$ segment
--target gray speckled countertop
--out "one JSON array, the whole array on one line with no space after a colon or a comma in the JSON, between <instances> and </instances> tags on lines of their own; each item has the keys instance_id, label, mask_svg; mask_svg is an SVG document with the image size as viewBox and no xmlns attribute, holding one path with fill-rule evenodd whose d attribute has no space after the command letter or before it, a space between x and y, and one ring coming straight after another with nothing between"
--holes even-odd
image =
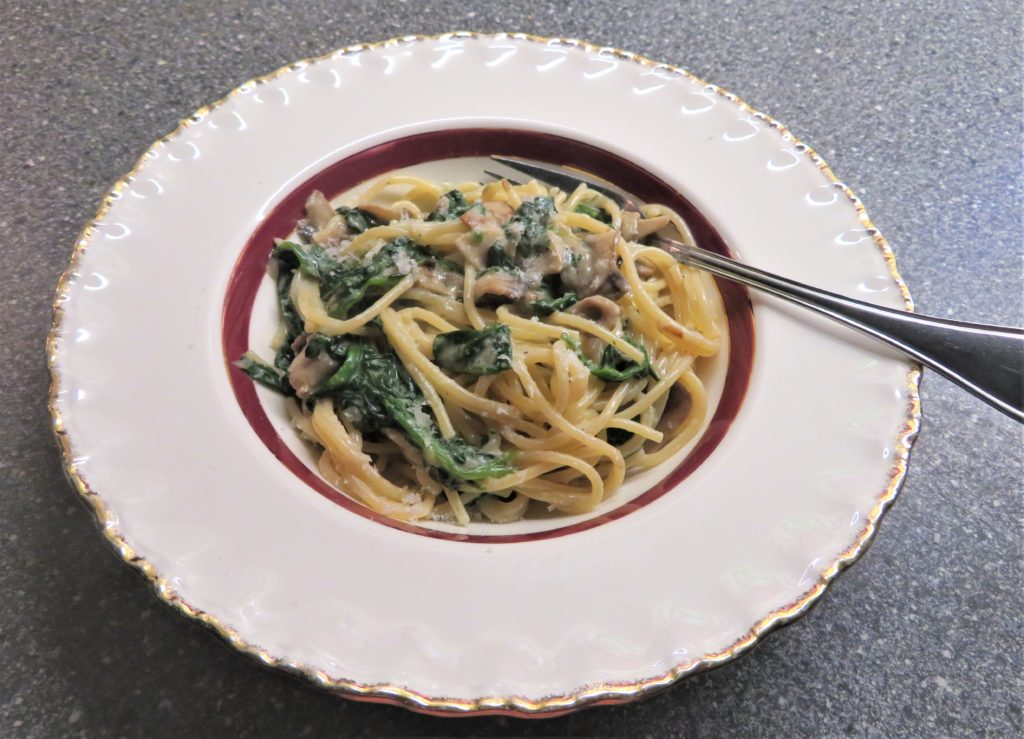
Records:
<instances>
[{"instance_id":1,"label":"gray speckled countertop","mask_svg":"<svg viewBox=\"0 0 1024 739\"><path fill-rule=\"evenodd\" d=\"M48 380L42 355L52 293L78 231L109 187L153 140L238 83L290 61L352 43L417 32L514 30L575 37L632 50L691 69L781 120L823 155L863 199L897 254L899 264L922 313L1022 325L1022 21L1019 3L903 2L757 3L563 2L471 2L467 6L431 2L180 3L89 2L0 3L0 206L2 298L0 480L0 736L217 736L546 735L847 736L1020 735L1023 731L1022 428L930 373L922 385L925 419L903 493L868 554L833 586L820 606L736 663L685 681L642 704L594 710L538 723L503 719L442 720L336 699L280 674L260 669L156 602L143 581L113 556L63 478L45 407Z\"/></svg>"}]
</instances>

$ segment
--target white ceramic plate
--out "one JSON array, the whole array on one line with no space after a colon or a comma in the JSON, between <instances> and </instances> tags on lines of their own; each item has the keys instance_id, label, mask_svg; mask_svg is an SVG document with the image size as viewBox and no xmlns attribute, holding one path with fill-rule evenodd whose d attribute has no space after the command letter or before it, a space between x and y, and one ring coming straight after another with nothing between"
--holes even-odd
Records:
<instances>
[{"instance_id":1,"label":"white ceramic plate","mask_svg":"<svg viewBox=\"0 0 1024 739\"><path fill-rule=\"evenodd\" d=\"M734 403L683 476L673 471L682 458L620 492L594 516L470 530L389 525L318 489L314 475L301 472L302 453L273 399L246 389L226 367L231 341L262 342L271 323L257 235L281 227L311 182L399 165L432 173L475 169L477 160L437 161L468 153L460 142L503 136L501 147L569 138L564 157L623 158L680 193L738 257L768 270L889 307L911 307L891 253L855 198L816 155L779 125L726 93L675 68L612 49L515 35L453 34L354 47L248 82L156 143L114 190L82 235L59 291L48 349L53 382L51 408L69 474L123 557L146 574L162 599L221 633L234 647L342 694L440 713L487 712L551 715L581 706L629 700L737 655L766 630L803 612L862 549L901 483L919 418L917 367L846 331L757 294L752 296L755 352L749 370L727 379L725 365L708 368L723 406ZM281 464L290 451L300 466Z\"/></svg>"}]
</instances>

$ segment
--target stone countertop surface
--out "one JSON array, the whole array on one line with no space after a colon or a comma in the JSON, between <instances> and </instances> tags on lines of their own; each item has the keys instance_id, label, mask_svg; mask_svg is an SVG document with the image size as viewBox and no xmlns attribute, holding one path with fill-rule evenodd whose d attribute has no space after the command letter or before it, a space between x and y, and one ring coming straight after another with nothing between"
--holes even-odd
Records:
<instances>
[{"instance_id":1,"label":"stone countertop surface","mask_svg":"<svg viewBox=\"0 0 1024 739\"><path fill-rule=\"evenodd\" d=\"M569 36L630 50L689 69L782 121L819 152L864 200L876 224L889 239L920 312L984 322L1022 325L1022 16L1018 2L728 2L467 2L148 3L141 0L20 3L0 2L0 204L4 415L0 431L0 736L584 736L1020 736L1023 732L1022 428L932 373L922 381L924 420L903 492L867 555L832 586L820 606L731 665L686 680L640 704L596 709L538 723L502 718L447 720L333 698L282 674L259 668L157 602L141 578L115 558L63 477L45 406L48 383L43 348L53 291L78 232L109 188L150 143L194 110L247 79L294 60L360 41L461 29Z\"/></svg>"}]
</instances>

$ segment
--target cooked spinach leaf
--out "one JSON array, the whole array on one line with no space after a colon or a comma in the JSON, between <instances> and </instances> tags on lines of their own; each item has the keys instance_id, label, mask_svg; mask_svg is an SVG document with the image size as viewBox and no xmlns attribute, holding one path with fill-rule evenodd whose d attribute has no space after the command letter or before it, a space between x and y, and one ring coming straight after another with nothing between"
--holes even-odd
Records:
<instances>
[{"instance_id":1,"label":"cooked spinach leaf","mask_svg":"<svg viewBox=\"0 0 1024 739\"><path fill-rule=\"evenodd\" d=\"M509 252L508 248L509 244L504 240L499 240L490 246L487 252L486 259L487 268L496 268L509 270L516 267L514 256Z\"/></svg>"},{"instance_id":2,"label":"cooked spinach leaf","mask_svg":"<svg viewBox=\"0 0 1024 739\"><path fill-rule=\"evenodd\" d=\"M385 428L398 427L423 453L425 461L447 479L459 481L473 481L504 476L514 471L509 455L483 451L458 436L446 440L441 435L422 394L398 358L391 351L381 351L374 344L342 336L329 339L324 345L314 337L310 339L332 354L341 364L306 400L329 396L334 399L336 407L362 432L369 433Z\"/></svg>"},{"instance_id":3,"label":"cooked spinach leaf","mask_svg":"<svg viewBox=\"0 0 1024 739\"><path fill-rule=\"evenodd\" d=\"M351 208L343 206L336 209L336 213L343 216L349 229L355 233L360 234L372 227L382 225L381 221L369 212L359 208Z\"/></svg>"},{"instance_id":4,"label":"cooked spinach leaf","mask_svg":"<svg viewBox=\"0 0 1024 739\"><path fill-rule=\"evenodd\" d=\"M440 334L435 337L433 344L434 361L440 366L455 372L477 375L496 374L512 367L512 345L510 329L506 324L496 323L479 330L459 330Z\"/></svg>"},{"instance_id":5,"label":"cooked spinach leaf","mask_svg":"<svg viewBox=\"0 0 1024 739\"><path fill-rule=\"evenodd\" d=\"M443 471L450 485L452 479L470 482L507 476L517 470L511 463L511 455L485 451L468 443L465 439L456 436L446 440L441 437L432 417L419 408L417 413L410 413L404 406L393 410L394 417L411 441L423 451L425 461L431 466Z\"/></svg>"},{"instance_id":6,"label":"cooked spinach leaf","mask_svg":"<svg viewBox=\"0 0 1024 739\"><path fill-rule=\"evenodd\" d=\"M341 319L348 317L349 311L370 294L375 295L382 294L400 282L404 275L393 265L375 272L374 265L343 271L331 276L321 284L321 296L330 316Z\"/></svg>"},{"instance_id":7,"label":"cooked spinach leaf","mask_svg":"<svg viewBox=\"0 0 1024 739\"><path fill-rule=\"evenodd\" d=\"M327 274L341 266L339 262L327 254L321 246L315 244L309 245L302 245L287 241L277 243L273 251L273 256L279 260L289 269L299 268L308 275L317 279L321 279Z\"/></svg>"},{"instance_id":8,"label":"cooked spinach leaf","mask_svg":"<svg viewBox=\"0 0 1024 739\"><path fill-rule=\"evenodd\" d=\"M341 319L346 318L350 310L369 296L380 295L395 285L418 264L449 271L461 272L461 268L454 262L439 257L429 249L415 244L407 237L400 237L391 241L378 251L369 262L339 261L332 258L319 246L306 246L284 241L276 247L274 253L286 267L297 268L319 281L321 297L330 316Z\"/></svg>"},{"instance_id":9,"label":"cooked spinach leaf","mask_svg":"<svg viewBox=\"0 0 1024 739\"><path fill-rule=\"evenodd\" d=\"M473 206L466 201L464 194L459 189L454 189L447 192L442 195L438 205L432 213L428 216L426 220L431 221L447 221L456 220Z\"/></svg>"},{"instance_id":10,"label":"cooked spinach leaf","mask_svg":"<svg viewBox=\"0 0 1024 739\"><path fill-rule=\"evenodd\" d=\"M612 218L608 212L600 208L583 203L579 203L574 210L578 213L582 213L602 222L607 224L611 224Z\"/></svg>"},{"instance_id":11,"label":"cooked spinach leaf","mask_svg":"<svg viewBox=\"0 0 1024 739\"><path fill-rule=\"evenodd\" d=\"M550 246L548 231L549 217L554 213L554 203L552 197L542 196L526 200L520 205L512 219L505 227L506 237L516 245L516 254L521 257L529 257Z\"/></svg>"},{"instance_id":12,"label":"cooked spinach leaf","mask_svg":"<svg viewBox=\"0 0 1024 739\"><path fill-rule=\"evenodd\" d=\"M627 337L626 340L642 351L644 358L643 363L638 363L628 358L611 345L605 347L600 363L595 363L583 354L577 341L569 334L563 333L561 338L569 347L575 351L585 366L590 370L591 374L603 380L614 382L621 382L629 379L647 377L658 379L650 363L646 350L635 341Z\"/></svg>"},{"instance_id":13,"label":"cooked spinach leaf","mask_svg":"<svg viewBox=\"0 0 1024 739\"><path fill-rule=\"evenodd\" d=\"M326 352L331 353L331 337L321 333L315 333L308 335L304 347L305 356L310 359L316 359Z\"/></svg>"},{"instance_id":14,"label":"cooked spinach leaf","mask_svg":"<svg viewBox=\"0 0 1024 739\"><path fill-rule=\"evenodd\" d=\"M287 374L270 365L252 353L247 353L233 364L259 383L285 395L293 395L294 391L288 381Z\"/></svg>"},{"instance_id":15,"label":"cooked spinach leaf","mask_svg":"<svg viewBox=\"0 0 1024 739\"><path fill-rule=\"evenodd\" d=\"M290 297L290 290L293 277L293 271L282 267L278 272L276 287L277 302L285 325L287 334L290 338L289 342L303 332L303 322Z\"/></svg>"},{"instance_id":16,"label":"cooked spinach leaf","mask_svg":"<svg viewBox=\"0 0 1024 739\"><path fill-rule=\"evenodd\" d=\"M279 370L286 372L296 355L291 347L293 342L304 330L303 322L290 297L290 289L292 280L294 276L294 270L288 269L282 264L279 268L276 284L276 292L278 305L286 330L284 339L275 357L274 364Z\"/></svg>"},{"instance_id":17,"label":"cooked spinach leaf","mask_svg":"<svg viewBox=\"0 0 1024 739\"><path fill-rule=\"evenodd\" d=\"M561 311L566 309L578 302L578 298L575 292L569 291L558 297L547 297L531 302L528 307L533 314L538 316L545 317L550 315L556 311Z\"/></svg>"}]
</instances>

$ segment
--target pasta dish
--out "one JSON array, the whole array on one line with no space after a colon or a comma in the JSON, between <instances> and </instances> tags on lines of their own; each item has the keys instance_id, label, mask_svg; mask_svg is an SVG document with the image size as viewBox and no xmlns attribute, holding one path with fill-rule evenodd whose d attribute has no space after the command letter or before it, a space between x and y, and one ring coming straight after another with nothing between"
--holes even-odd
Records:
<instances>
[{"instance_id":1,"label":"pasta dish","mask_svg":"<svg viewBox=\"0 0 1024 739\"><path fill-rule=\"evenodd\" d=\"M703 428L710 406L696 364L719 351L726 320L714 280L644 241L659 231L692 243L687 226L673 210L653 204L629 211L584 184L570 194L534 181L514 186L506 180L443 185L403 174L377 179L360 196L357 207L335 207L318 190L310 194L293 240L275 240L270 265L280 317L270 363L250 351L236 364L256 381L286 396L291 420L301 435L320 449L319 472L328 482L378 513L404 520L440 520L464 525L474 520L504 523L535 515L586 513L616 491L628 474L657 465L684 447Z\"/></svg>"}]
</instances>

